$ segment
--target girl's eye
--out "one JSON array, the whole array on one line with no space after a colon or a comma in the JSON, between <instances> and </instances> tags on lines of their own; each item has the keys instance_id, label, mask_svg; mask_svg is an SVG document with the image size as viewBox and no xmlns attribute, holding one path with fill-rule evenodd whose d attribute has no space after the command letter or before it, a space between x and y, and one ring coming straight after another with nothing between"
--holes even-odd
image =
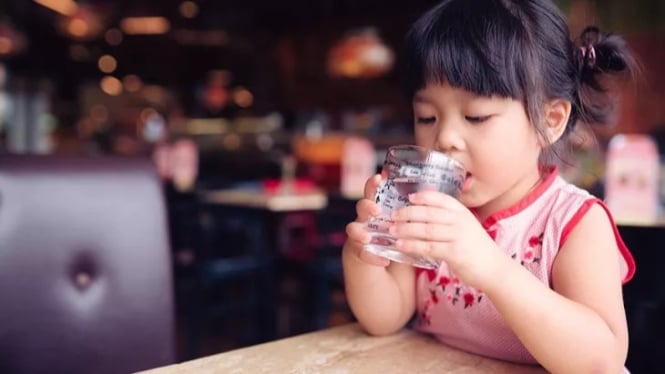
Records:
<instances>
[{"instance_id":1,"label":"girl's eye","mask_svg":"<svg viewBox=\"0 0 665 374\"><path fill-rule=\"evenodd\" d=\"M468 122L476 124L482 123L489 119L492 116L466 116L465 118Z\"/></svg>"},{"instance_id":2,"label":"girl's eye","mask_svg":"<svg viewBox=\"0 0 665 374\"><path fill-rule=\"evenodd\" d=\"M435 123L436 119L435 117L418 117L415 121L419 124L431 124Z\"/></svg>"}]
</instances>

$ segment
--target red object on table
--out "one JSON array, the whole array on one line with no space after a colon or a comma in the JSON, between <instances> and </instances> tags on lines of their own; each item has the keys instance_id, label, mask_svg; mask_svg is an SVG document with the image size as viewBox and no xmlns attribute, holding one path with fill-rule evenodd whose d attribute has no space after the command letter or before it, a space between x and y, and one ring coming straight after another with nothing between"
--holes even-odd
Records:
<instances>
[{"instance_id":1,"label":"red object on table","mask_svg":"<svg viewBox=\"0 0 665 374\"><path fill-rule=\"evenodd\" d=\"M306 178L297 178L290 182L291 184L291 189L294 194L302 194L314 191L317 187L315 183L310 179ZM277 194L282 191L282 187L284 182L280 179L267 179L262 181L262 187L264 192L268 194Z\"/></svg>"}]
</instances>

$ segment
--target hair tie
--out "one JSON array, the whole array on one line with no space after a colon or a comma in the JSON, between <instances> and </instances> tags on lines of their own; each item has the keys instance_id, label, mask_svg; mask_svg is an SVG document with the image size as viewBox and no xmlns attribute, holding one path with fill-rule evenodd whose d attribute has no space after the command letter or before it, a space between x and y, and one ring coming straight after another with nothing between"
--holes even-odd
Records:
<instances>
[{"instance_id":1,"label":"hair tie","mask_svg":"<svg viewBox=\"0 0 665 374\"><path fill-rule=\"evenodd\" d=\"M596 54L595 49L593 45L591 45L587 47L583 46L579 47L580 49L581 54L583 58L583 62L589 67L594 67L596 62Z\"/></svg>"}]
</instances>

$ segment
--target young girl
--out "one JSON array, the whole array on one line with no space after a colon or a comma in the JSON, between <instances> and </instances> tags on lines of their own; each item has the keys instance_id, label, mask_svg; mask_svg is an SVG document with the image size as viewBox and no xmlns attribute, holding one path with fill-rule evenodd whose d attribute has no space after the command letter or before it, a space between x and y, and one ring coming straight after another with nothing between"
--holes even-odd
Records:
<instances>
[{"instance_id":1,"label":"young girl","mask_svg":"<svg viewBox=\"0 0 665 374\"><path fill-rule=\"evenodd\" d=\"M413 26L406 39L407 92L412 97L416 144L447 153L462 162L468 172L459 200L431 190L410 194L410 206L394 211L391 233L398 238L397 247L403 252L442 260L443 264L436 271L424 271L369 254L362 246L370 241L365 222L381 209L372 201L380 176L368 180L364 199L357 203L357 221L347 225L348 239L342 254L348 302L360 324L372 335L390 334L404 327L416 312L415 329L431 334L445 344L481 355L519 363L539 364L552 373L621 373L627 354L627 329L621 286L634 274L634 261L620 237L609 211L601 201L562 179L550 160L577 122L606 123L610 120L611 99L602 84L609 73L629 72L633 63L621 38L588 27L576 43L571 42L563 15L549 0L446 0L422 16Z\"/></svg>"}]
</instances>

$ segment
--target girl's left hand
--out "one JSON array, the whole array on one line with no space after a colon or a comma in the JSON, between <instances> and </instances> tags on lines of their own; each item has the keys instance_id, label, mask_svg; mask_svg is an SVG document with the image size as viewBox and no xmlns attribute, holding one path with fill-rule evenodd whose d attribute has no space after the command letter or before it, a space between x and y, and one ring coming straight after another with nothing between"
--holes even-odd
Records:
<instances>
[{"instance_id":1,"label":"girl's left hand","mask_svg":"<svg viewBox=\"0 0 665 374\"><path fill-rule=\"evenodd\" d=\"M397 240L397 249L406 253L444 261L448 264L451 271L465 283L482 290L484 285L496 279L497 267L503 263L502 258L507 258L506 254L500 250L472 212L453 197L436 191L420 191L409 196L411 205L392 212L393 225L390 232Z\"/></svg>"}]
</instances>

